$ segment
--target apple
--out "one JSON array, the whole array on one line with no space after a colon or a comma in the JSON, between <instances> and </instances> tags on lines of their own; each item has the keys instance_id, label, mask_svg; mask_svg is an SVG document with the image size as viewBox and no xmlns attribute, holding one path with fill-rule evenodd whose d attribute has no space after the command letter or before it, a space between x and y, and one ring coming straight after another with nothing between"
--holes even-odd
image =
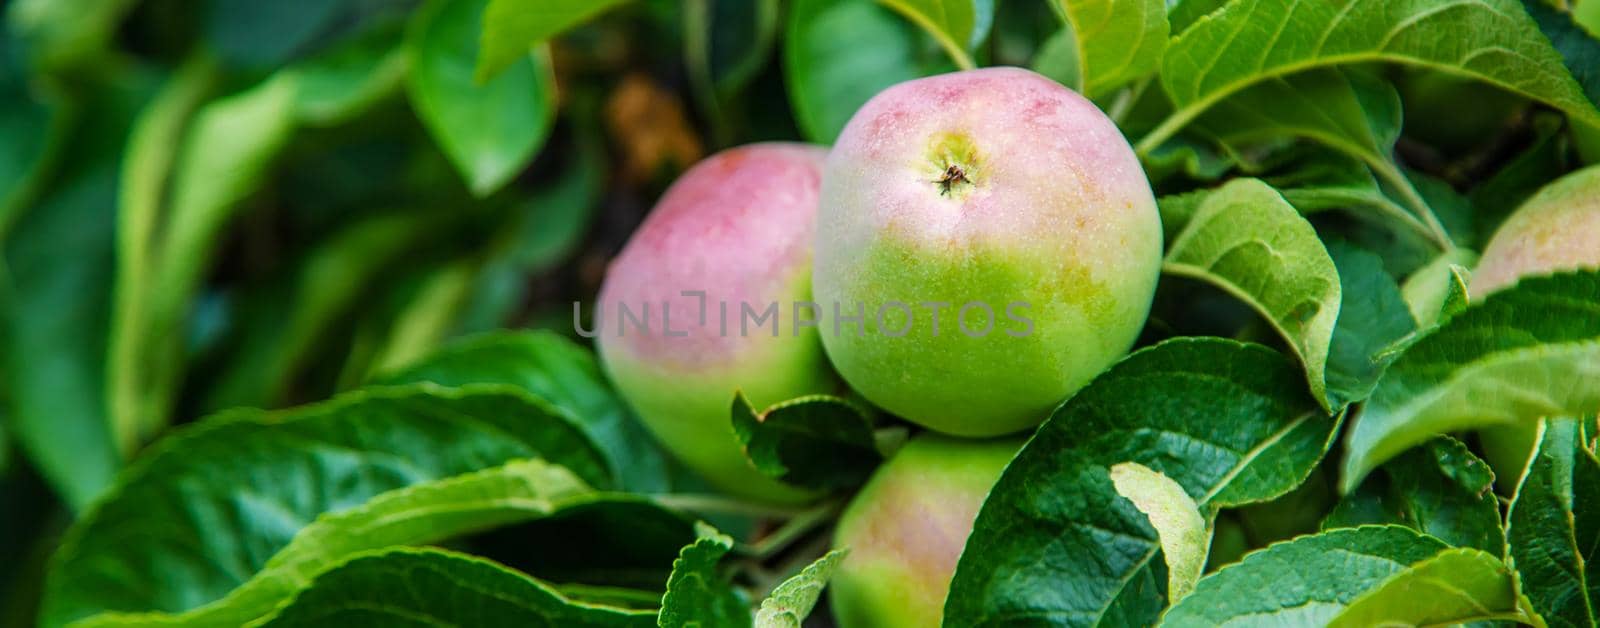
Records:
<instances>
[{"instance_id":1,"label":"apple","mask_svg":"<svg viewBox=\"0 0 1600 628\"><path fill-rule=\"evenodd\" d=\"M809 301L813 236L824 148L802 144L768 143L728 149L699 162L675 181L610 265L595 307L592 329L579 332L596 338L602 364L624 399L666 448L717 488L742 497L771 502L798 502L811 496L760 474L746 459L731 427L730 409L736 391L742 391L757 408L803 395L835 391L836 383L813 326L796 323L791 304Z\"/></svg>"},{"instance_id":2,"label":"apple","mask_svg":"<svg viewBox=\"0 0 1600 628\"><path fill-rule=\"evenodd\" d=\"M1469 294L1475 301L1516 283L1521 277L1565 270L1600 267L1600 164L1567 175L1549 184L1522 204L1497 230L1486 247L1469 285ZM1498 489L1507 492L1514 490L1533 445L1535 426L1517 424L1479 430L1480 444L1487 460L1496 473Z\"/></svg>"},{"instance_id":3,"label":"apple","mask_svg":"<svg viewBox=\"0 0 1600 628\"><path fill-rule=\"evenodd\" d=\"M939 626L950 582L981 505L1008 462L1022 446L1021 439L961 440L926 432L913 439L883 464L844 510L835 534L834 547L848 549L829 586L832 610L840 628L875 628Z\"/></svg>"},{"instance_id":4,"label":"apple","mask_svg":"<svg viewBox=\"0 0 1600 628\"><path fill-rule=\"evenodd\" d=\"M824 171L817 229L813 293L821 308L821 339L836 369L866 400L916 423L952 435L981 437L1013 433L1041 422L1050 410L1127 352L1147 318L1161 263L1162 231L1155 200L1136 156L1113 122L1086 99L1037 73L1015 68L987 68L913 80L885 89L855 113L830 153Z\"/></svg>"}]
</instances>

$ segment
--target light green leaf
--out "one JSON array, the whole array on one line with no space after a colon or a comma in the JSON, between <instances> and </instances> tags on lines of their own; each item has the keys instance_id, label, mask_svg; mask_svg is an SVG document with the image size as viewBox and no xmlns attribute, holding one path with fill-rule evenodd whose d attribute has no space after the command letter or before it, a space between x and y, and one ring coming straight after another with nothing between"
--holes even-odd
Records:
<instances>
[{"instance_id":1,"label":"light green leaf","mask_svg":"<svg viewBox=\"0 0 1600 628\"><path fill-rule=\"evenodd\" d=\"M1366 628L1374 626L1440 626L1491 620L1531 623L1532 617L1522 608L1510 570L1494 555L1472 548L1461 548L1444 551L1399 573L1352 601L1326 624L1331 628Z\"/></svg>"},{"instance_id":2,"label":"light green leaf","mask_svg":"<svg viewBox=\"0 0 1600 628\"><path fill-rule=\"evenodd\" d=\"M1588 271L1527 279L1468 308L1410 346L1387 371L1347 436L1341 483L1343 493L1352 490L1371 469L1407 449L1440 434L1495 425L1529 424L1542 417L1590 415L1600 410L1600 388L1590 384L1600 380L1600 272Z\"/></svg>"},{"instance_id":3,"label":"light green leaf","mask_svg":"<svg viewBox=\"0 0 1600 628\"><path fill-rule=\"evenodd\" d=\"M297 83L293 73L278 73L246 91L199 106L215 77L213 65L203 58L189 62L143 115L136 126L124 167L119 212L118 269L108 371L111 418L119 447L127 453L167 423L184 365L181 328L194 295L217 249L219 238L243 200L263 183L270 166L287 142L293 129Z\"/></svg>"},{"instance_id":4,"label":"light green leaf","mask_svg":"<svg viewBox=\"0 0 1600 628\"><path fill-rule=\"evenodd\" d=\"M566 469L538 460L527 460L382 493L361 506L325 514L301 530L256 573L224 597L183 613L107 613L73 625L83 628L90 626L201 626L244 625L266 615L312 583L322 573L363 552L394 546L427 544L504 525L555 516L585 508L606 507L616 510L621 518L675 522L686 535L691 523L640 498L619 494L597 493Z\"/></svg>"},{"instance_id":5,"label":"light green leaf","mask_svg":"<svg viewBox=\"0 0 1600 628\"><path fill-rule=\"evenodd\" d=\"M872 0L796 0L789 9L783 47L785 78L796 121L804 136L812 142L831 144L857 109L873 96L889 86L931 73L920 52L924 40L914 27Z\"/></svg>"},{"instance_id":6,"label":"light green leaf","mask_svg":"<svg viewBox=\"0 0 1600 628\"><path fill-rule=\"evenodd\" d=\"M1083 76L1078 47L1073 29L1066 25L1042 43L1030 62L1031 69L1075 91L1082 92Z\"/></svg>"},{"instance_id":7,"label":"light green leaf","mask_svg":"<svg viewBox=\"0 0 1600 628\"><path fill-rule=\"evenodd\" d=\"M1158 472L1137 463L1126 462L1110 466L1110 478L1118 494L1132 502L1136 508L1147 516L1158 537L1167 568L1167 593L1169 601L1179 600L1191 592L1204 571L1211 538L1209 527L1194 501L1180 485Z\"/></svg>"},{"instance_id":8,"label":"light green leaf","mask_svg":"<svg viewBox=\"0 0 1600 628\"><path fill-rule=\"evenodd\" d=\"M1164 0L1051 0L1058 2L1072 32L1082 93L1089 98L1098 98L1127 83L1153 74L1159 65L1168 40L1169 30L1166 6Z\"/></svg>"},{"instance_id":9,"label":"light green leaf","mask_svg":"<svg viewBox=\"0 0 1600 628\"><path fill-rule=\"evenodd\" d=\"M288 70L297 76L298 88L296 98L297 117L302 123L320 126L330 126L349 120L400 89L408 69L405 49L400 44L400 35L395 28L375 28L336 47L293 65Z\"/></svg>"},{"instance_id":10,"label":"light green leaf","mask_svg":"<svg viewBox=\"0 0 1600 628\"><path fill-rule=\"evenodd\" d=\"M581 24L614 7L625 3L629 0L490 0L483 14L480 46L473 75L478 83L488 83L505 70L515 64L534 47L562 32Z\"/></svg>"},{"instance_id":11,"label":"light green leaf","mask_svg":"<svg viewBox=\"0 0 1600 628\"><path fill-rule=\"evenodd\" d=\"M1354 527L1367 524L1403 524L1456 547L1476 548L1497 556L1503 555L1505 546L1499 503L1492 489L1495 477L1488 465L1469 451L1460 441L1447 437L1439 437L1419 447L1411 449L1380 467L1352 493L1344 497L1322 523L1322 528Z\"/></svg>"},{"instance_id":12,"label":"light green leaf","mask_svg":"<svg viewBox=\"0 0 1600 628\"><path fill-rule=\"evenodd\" d=\"M1436 556L1448 549L1442 542L1401 526L1367 526L1338 529L1279 543L1245 556L1242 560L1202 579L1193 594L1176 603L1162 618L1161 626L1245 626L1325 625L1363 595L1413 566Z\"/></svg>"},{"instance_id":13,"label":"light green leaf","mask_svg":"<svg viewBox=\"0 0 1600 628\"><path fill-rule=\"evenodd\" d=\"M1536 448L1509 510L1506 534L1509 561L1516 570L1533 609L1553 626L1589 626L1597 621L1595 605L1600 599L1600 569L1596 569L1596 550L1600 545L1600 465L1589 441L1594 425L1593 421L1551 420L1540 423Z\"/></svg>"},{"instance_id":14,"label":"light green leaf","mask_svg":"<svg viewBox=\"0 0 1600 628\"><path fill-rule=\"evenodd\" d=\"M1208 194L1183 232L1169 246L1163 269L1167 273L1204 280L1243 300L1268 320L1301 358L1312 393L1326 409L1333 407L1327 391L1326 375L1329 347L1341 304L1341 289L1338 271L1312 226L1271 187L1255 179L1238 179Z\"/></svg>"},{"instance_id":15,"label":"light green leaf","mask_svg":"<svg viewBox=\"0 0 1600 628\"><path fill-rule=\"evenodd\" d=\"M810 613L838 564L848 553L848 549L837 549L829 552L806 567L799 573L780 583L762 603L756 615L754 624L756 628L801 628L803 622Z\"/></svg>"},{"instance_id":16,"label":"light green leaf","mask_svg":"<svg viewBox=\"0 0 1600 628\"><path fill-rule=\"evenodd\" d=\"M565 596L547 584L484 559L437 549L395 549L362 555L318 576L314 583L262 625L271 628L301 626L316 627L333 625L538 626L565 626L645 628L654 625L654 613L579 602Z\"/></svg>"},{"instance_id":17,"label":"light green leaf","mask_svg":"<svg viewBox=\"0 0 1600 628\"><path fill-rule=\"evenodd\" d=\"M374 348L368 368L374 372L394 370L419 361L439 346L450 333L474 286L479 265L475 259L461 259L420 272L414 289L407 291L402 304L381 331L382 337Z\"/></svg>"},{"instance_id":18,"label":"light green leaf","mask_svg":"<svg viewBox=\"0 0 1600 628\"><path fill-rule=\"evenodd\" d=\"M701 523L697 525L698 540L683 548L673 566L662 601L657 624L663 628L684 628L706 626L722 628L752 625L752 617L743 597L717 569L720 559L732 549L734 542L732 538L717 531L707 524Z\"/></svg>"},{"instance_id":19,"label":"light green leaf","mask_svg":"<svg viewBox=\"0 0 1600 628\"><path fill-rule=\"evenodd\" d=\"M476 384L503 384L515 386L570 412L607 456L611 468L627 490L638 492L663 492L667 490L668 462L656 442L629 412L605 378L592 352L548 330L531 332L493 332L467 338L448 344L421 362L394 373L385 374L378 380L385 384L428 382L454 387Z\"/></svg>"},{"instance_id":20,"label":"light green leaf","mask_svg":"<svg viewBox=\"0 0 1600 628\"><path fill-rule=\"evenodd\" d=\"M865 412L845 399L824 395L807 396L781 402L759 412L738 392L732 403L732 428L748 459L763 474L795 486L827 490L853 487L862 484L884 459L875 446L871 420Z\"/></svg>"},{"instance_id":21,"label":"light green leaf","mask_svg":"<svg viewBox=\"0 0 1600 628\"><path fill-rule=\"evenodd\" d=\"M1289 358L1267 348L1215 338L1178 338L1133 353L1065 402L1012 460L981 508L956 570L944 611L948 625L1007 625L1020 621L1048 625L1151 625L1168 602L1168 572L1159 562L1162 542L1149 517L1116 491L1108 466L1134 462L1168 477L1206 511L1269 500L1289 492L1312 472L1336 433L1338 420L1326 415L1305 390L1303 375Z\"/></svg>"},{"instance_id":22,"label":"light green leaf","mask_svg":"<svg viewBox=\"0 0 1600 628\"><path fill-rule=\"evenodd\" d=\"M543 144L553 123L556 105L555 82L547 51L529 51L487 82L479 83L472 79L472 67L478 51L478 33L487 0L434 0L414 15L406 44L413 60L406 87L419 116L475 195L485 196L501 188L528 164Z\"/></svg>"},{"instance_id":23,"label":"light green leaf","mask_svg":"<svg viewBox=\"0 0 1600 628\"><path fill-rule=\"evenodd\" d=\"M1139 142L1139 152L1147 153L1216 103L1263 80L1318 67L1374 61L1388 61L1428 67L1476 78L1545 102L1584 122L1600 122L1600 114L1563 66L1562 60L1516 0L1236 0L1192 24L1170 43L1161 68L1161 80L1176 109L1172 117Z\"/></svg>"},{"instance_id":24,"label":"light green leaf","mask_svg":"<svg viewBox=\"0 0 1600 628\"><path fill-rule=\"evenodd\" d=\"M976 67L970 53L987 35L988 27L993 22L994 0L877 0L883 4L895 10L920 27L937 41L960 69L971 69Z\"/></svg>"},{"instance_id":25,"label":"light green leaf","mask_svg":"<svg viewBox=\"0 0 1600 628\"><path fill-rule=\"evenodd\" d=\"M420 384L353 392L330 401L281 412L242 410L211 417L159 442L121 475L116 486L68 530L47 578L42 613L44 624L56 625L105 611L183 612L221 598L266 566L268 559L320 515L359 506L380 493L450 477L514 460L538 457L566 467L590 486L608 488L613 484L603 457L566 412L508 386L450 389Z\"/></svg>"},{"instance_id":26,"label":"light green leaf","mask_svg":"<svg viewBox=\"0 0 1600 628\"><path fill-rule=\"evenodd\" d=\"M1402 286L1402 292L1409 308L1419 327L1426 329L1464 309L1469 299L1470 272L1466 269L1475 266L1478 258L1477 254L1469 250L1457 248L1443 254L1409 276Z\"/></svg>"}]
</instances>

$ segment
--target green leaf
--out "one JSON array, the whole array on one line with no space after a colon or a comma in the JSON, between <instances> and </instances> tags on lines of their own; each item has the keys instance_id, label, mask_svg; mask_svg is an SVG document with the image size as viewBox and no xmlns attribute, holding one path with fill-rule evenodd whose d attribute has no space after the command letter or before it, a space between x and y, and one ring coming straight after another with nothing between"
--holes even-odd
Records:
<instances>
[{"instance_id":1,"label":"green leaf","mask_svg":"<svg viewBox=\"0 0 1600 628\"><path fill-rule=\"evenodd\" d=\"M1579 10L1588 10L1592 0L1585 0L1581 9L1572 9L1570 5L1557 5L1567 7L1567 11L1559 10L1545 0L1522 0L1522 5L1561 56L1566 67L1591 102L1600 103L1600 36L1592 33L1579 24L1574 13Z\"/></svg>"},{"instance_id":2,"label":"green leaf","mask_svg":"<svg viewBox=\"0 0 1600 628\"><path fill-rule=\"evenodd\" d=\"M1326 378L1329 398L1336 407L1363 400L1369 396L1383 372L1396 356L1387 352L1390 346L1416 331L1416 326L1399 287L1384 269L1382 259L1375 254L1341 241L1328 242L1327 250L1337 269L1341 284L1341 305L1330 345Z\"/></svg>"},{"instance_id":3,"label":"green leaf","mask_svg":"<svg viewBox=\"0 0 1600 628\"><path fill-rule=\"evenodd\" d=\"M1494 476L1488 465L1474 455L1460 441L1447 437L1439 437L1384 464L1352 493L1345 496L1323 522L1323 530L1369 524L1402 524L1456 547L1480 549L1496 556L1504 555L1504 539L1498 501L1493 491Z\"/></svg>"},{"instance_id":4,"label":"green leaf","mask_svg":"<svg viewBox=\"0 0 1600 628\"><path fill-rule=\"evenodd\" d=\"M3 393L3 420L14 444L72 511L82 510L110 484L122 460L115 445L105 403L106 342L115 262L118 159L131 119L146 94L107 92L93 94L96 102L85 113L58 171L42 183L37 200L21 207L12 228L0 240L0 389Z\"/></svg>"},{"instance_id":5,"label":"green leaf","mask_svg":"<svg viewBox=\"0 0 1600 628\"><path fill-rule=\"evenodd\" d=\"M810 613L837 566L847 553L847 549L837 549L829 552L806 567L799 573L780 583L762 603L756 615L754 624L756 628L801 628L803 622Z\"/></svg>"},{"instance_id":6,"label":"green leaf","mask_svg":"<svg viewBox=\"0 0 1600 628\"><path fill-rule=\"evenodd\" d=\"M240 300L240 309L246 317L238 346L205 393L204 409L211 411L236 407L274 407L282 402L294 378L300 375L332 328L358 311L369 286L381 277L382 272L435 232L438 222L411 214L388 214L357 222L332 235L302 256L282 290L265 289L260 296L248 295Z\"/></svg>"},{"instance_id":7,"label":"green leaf","mask_svg":"<svg viewBox=\"0 0 1600 628\"><path fill-rule=\"evenodd\" d=\"M1578 120L1600 123L1600 115L1562 64L1562 60L1516 0L1456 0L1452 2L1375 0L1239 0L1229 3L1182 32L1169 45L1160 73L1163 86L1177 109L1172 117L1140 142L1138 151L1145 154L1216 103L1261 81L1317 67L1374 61L1386 61L1429 67L1482 80L1550 104Z\"/></svg>"},{"instance_id":8,"label":"green leaf","mask_svg":"<svg viewBox=\"0 0 1600 628\"><path fill-rule=\"evenodd\" d=\"M1327 624L1331 628L1364 628L1374 626L1441 626L1480 621L1499 620L1532 623L1532 617L1523 610L1511 571L1494 555L1473 548L1463 548L1444 551L1397 574L1351 602Z\"/></svg>"},{"instance_id":9,"label":"green leaf","mask_svg":"<svg viewBox=\"0 0 1600 628\"><path fill-rule=\"evenodd\" d=\"M703 626L719 627L752 625L752 617L743 597L717 569L718 563L733 547L733 539L700 522L697 526L699 538L693 543L684 547L673 567L662 602L657 624L663 628L673 628Z\"/></svg>"},{"instance_id":10,"label":"green leaf","mask_svg":"<svg viewBox=\"0 0 1600 628\"><path fill-rule=\"evenodd\" d=\"M211 63L202 58L189 62L137 122L124 164L119 203L118 268L108 370L113 429L120 448L126 453L168 423L184 365L182 329L192 298L209 267L222 233L243 201L262 185L272 162L287 143L293 129L297 82L292 73L279 73L245 91L199 106L215 77Z\"/></svg>"},{"instance_id":11,"label":"green leaf","mask_svg":"<svg viewBox=\"0 0 1600 628\"><path fill-rule=\"evenodd\" d=\"M423 626L455 626L474 625L529 626L653 627L654 613L579 602L564 596L551 586L488 560L436 549L393 549L360 556L318 576L312 585L263 625L269 627L348 625Z\"/></svg>"},{"instance_id":12,"label":"green leaf","mask_svg":"<svg viewBox=\"0 0 1600 628\"><path fill-rule=\"evenodd\" d=\"M814 143L831 144L857 109L873 96L889 86L922 76L930 70L920 53L923 40L915 28L872 0L797 0L790 5L784 39L784 71L789 97L796 121L804 136Z\"/></svg>"},{"instance_id":13,"label":"green leaf","mask_svg":"<svg viewBox=\"0 0 1600 628\"><path fill-rule=\"evenodd\" d=\"M1159 65L1168 40L1169 29L1166 5L1163 0L1051 0L1058 2L1072 32L1082 93L1091 98L1098 98L1127 83L1153 74Z\"/></svg>"},{"instance_id":14,"label":"green leaf","mask_svg":"<svg viewBox=\"0 0 1600 628\"><path fill-rule=\"evenodd\" d=\"M635 492L663 492L667 490L668 462L655 441L627 409L606 380L592 352L559 335L546 331L528 332L493 332L463 339L444 346L422 362L378 378L381 384L428 382L453 387L475 384L504 384L518 387L572 414L603 452L623 487Z\"/></svg>"},{"instance_id":15,"label":"green leaf","mask_svg":"<svg viewBox=\"0 0 1600 628\"><path fill-rule=\"evenodd\" d=\"M1588 440L1593 424L1569 420L1552 420L1541 423L1534 454L1510 507L1506 533L1509 561L1519 574L1524 592L1534 610L1553 626L1591 626L1597 621L1595 603L1600 600L1600 574L1594 569L1596 548L1600 546L1600 465Z\"/></svg>"},{"instance_id":16,"label":"green leaf","mask_svg":"<svg viewBox=\"0 0 1600 628\"><path fill-rule=\"evenodd\" d=\"M1401 105L1399 95L1391 84L1367 72L1334 68L1318 68L1299 73L1265 79L1217 103L1195 122L1200 129L1229 145L1242 145L1289 137L1311 139L1370 164L1392 164L1389 156L1401 128Z\"/></svg>"},{"instance_id":17,"label":"green leaf","mask_svg":"<svg viewBox=\"0 0 1600 628\"><path fill-rule=\"evenodd\" d=\"M862 410L844 399L825 395L807 396L781 402L759 412L739 392L733 400L731 412L733 429L748 459L765 475L796 486L827 490L847 488L862 484L884 459L875 446L871 420Z\"/></svg>"},{"instance_id":18,"label":"green leaf","mask_svg":"<svg viewBox=\"0 0 1600 628\"><path fill-rule=\"evenodd\" d=\"M690 522L639 497L596 492L566 469L537 460L527 460L382 493L366 503L348 510L326 513L301 530L256 573L224 597L182 613L108 613L74 624L78 626L244 625L267 614L310 584L320 574L359 553L393 546L435 543L457 536L513 523L565 516L584 509L603 507L637 520L672 521L685 537L690 534Z\"/></svg>"},{"instance_id":19,"label":"green leaf","mask_svg":"<svg viewBox=\"0 0 1600 628\"><path fill-rule=\"evenodd\" d=\"M1419 328L1426 329L1460 312L1468 304L1470 273L1467 269L1476 265L1478 256L1470 250L1457 248L1441 255L1408 277L1402 287L1402 294Z\"/></svg>"},{"instance_id":20,"label":"green leaf","mask_svg":"<svg viewBox=\"0 0 1600 628\"><path fill-rule=\"evenodd\" d=\"M1303 362L1312 393L1326 409L1333 407L1325 380L1330 344L1342 301L1339 273L1312 226L1271 187L1255 179L1240 179L1227 184L1208 194L1183 232L1170 244L1163 266L1164 272L1206 281L1241 299L1266 318L1291 346Z\"/></svg>"},{"instance_id":21,"label":"green leaf","mask_svg":"<svg viewBox=\"0 0 1600 628\"><path fill-rule=\"evenodd\" d=\"M1128 461L1143 465L1175 481L1191 499L1207 510L1268 500L1289 492L1313 470L1331 442L1338 425L1306 394L1301 372L1285 356L1263 347L1214 338L1177 338L1134 353L1091 382L1053 413L1005 470L980 511L957 568L945 606L945 621L951 625L1006 625L1018 621L1054 625L1149 625L1167 604L1167 576L1158 535L1145 514L1117 492L1107 467Z\"/></svg>"},{"instance_id":22,"label":"green leaf","mask_svg":"<svg viewBox=\"0 0 1600 628\"><path fill-rule=\"evenodd\" d=\"M138 4L135 0L17 0L5 8L5 29L22 43L32 62L50 73L97 60L115 40L118 28L126 15Z\"/></svg>"},{"instance_id":23,"label":"green leaf","mask_svg":"<svg viewBox=\"0 0 1600 628\"><path fill-rule=\"evenodd\" d=\"M960 69L971 69L976 67L969 52L987 37L989 25L993 23L994 0L877 0L883 4L895 10L920 27L937 41Z\"/></svg>"},{"instance_id":24,"label":"green leaf","mask_svg":"<svg viewBox=\"0 0 1600 628\"><path fill-rule=\"evenodd\" d=\"M616 6L623 4L628 0L489 0L482 21L481 42L473 75L478 83L488 83L508 68L514 65L535 46Z\"/></svg>"},{"instance_id":25,"label":"green leaf","mask_svg":"<svg viewBox=\"0 0 1600 628\"><path fill-rule=\"evenodd\" d=\"M1510 215L1527 199L1554 180L1573 169L1568 157L1569 149L1567 138L1562 132L1566 126L1561 116L1551 113L1543 115L1535 112L1532 124L1535 137L1529 147L1470 190L1469 196L1472 207L1473 231L1473 245L1481 249Z\"/></svg>"},{"instance_id":26,"label":"green leaf","mask_svg":"<svg viewBox=\"0 0 1600 628\"><path fill-rule=\"evenodd\" d=\"M1147 516L1158 537L1167 568L1167 594L1169 600L1178 600L1190 593L1204 571L1211 538L1208 523L1183 487L1164 475L1137 463L1127 462L1113 465L1109 468L1111 480L1118 494L1132 502L1136 508Z\"/></svg>"},{"instance_id":27,"label":"green leaf","mask_svg":"<svg viewBox=\"0 0 1600 628\"><path fill-rule=\"evenodd\" d=\"M296 74L298 85L296 100L297 117L302 123L320 126L330 126L346 121L368 109L377 102L397 92L405 79L408 61L397 28L376 28L371 31L293 65L287 71Z\"/></svg>"},{"instance_id":28,"label":"green leaf","mask_svg":"<svg viewBox=\"0 0 1600 628\"><path fill-rule=\"evenodd\" d=\"M1600 272L1589 271L1526 279L1511 289L1500 291L1454 317L1409 347L1387 371L1347 436L1341 486L1347 494L1373 468L1405 450L1438 434L1502 424L1527 424L1546 416L1585 416L1600 410L1600 388L1588 385L1600 376Z\"/></svg>"},{"instance_id":29,"label":"green leaf","mask_svg":"<svg viewBox=\"0 0 1600 628\"><path fill-rule=\"evenodd\" d=\"M1175 604L1162 618L1162 626L1246 626L1325 625L1363 595L1413 566L1448 550L1442 542L1399 526L1368 526L1338 529L1279 543L1245 556L1242 560L1202 579L1194 593Z\"/></svg>"},{"instance_id":30,"label":"green leaf","mask_svg":"<svg viewBox=\"0 0 1600 628\"><path fill-rule=\"evenodd\" d=\"M4 59L0 59L0 136L7 140L0 144L0 238L4 237L19 212L24 209L52 169L67 138L74 111L68 104L37 96L18 81L9 80L8 73L21 70L6 67Z\"/></svg>"},{"instance_id":31,"label":"green leaf","mask_svg":"<svg viewBox=\"0 0 1600 628\"><path fill-rule=\"evenodd\" d=\"M1031 69L1076 91L1082 92L1083 76L1078 47L1072 27L1068 26L1062 28L1042 43L1029 64Z\"/></svg>"},{"instance_id":32,"label":"green leaf","mask_svg":"<svg viewBox=\"0 0 1600 628\"><path fill-rule=\"evenodd\" d=\"M547 52L537 52L518 58L492 79L480 84L472 79L472 67L478 51L478 33L487 0L433 0L415 15L406 43L413 60L407 83L409 95L422 121L476 196L485 196L503 187L530 162L550 132L555 112L555 84Z\"/></svg>"},{"instance_id":33,"label":"green leaf","mask_svg":"<svg viewBox=\"0 0 1600 628\"><path fill-rule=\"evenodd\" d=\"M355 507L384 492L436 480L519 459L537 457L565 466L590 486L610 487L604 458L564 411L507 386L488 386L452 390L421 384L353 392L330 401L281 412L242 410L211 417L159 442L121 475L116 486L67 532L47 580L42 616L50 626L105 611L185 611L222 598L267 564L268 559L318 516Z\"/></svg>"}]
</instances>

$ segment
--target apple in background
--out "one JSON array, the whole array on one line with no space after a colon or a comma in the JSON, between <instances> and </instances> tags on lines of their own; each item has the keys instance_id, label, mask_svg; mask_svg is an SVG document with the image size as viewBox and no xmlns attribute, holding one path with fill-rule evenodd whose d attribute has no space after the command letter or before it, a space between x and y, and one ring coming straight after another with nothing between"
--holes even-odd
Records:
<instances>
[{"instance_id":1,"label":"apple in background","mask_svg":"<svg viewBox=\"0 0 1600 628\"><path fill-rule=\"evenodd\" d=\"M923 627L940 625L944 603L956 567L980 507L1006 465L1024 443L1019 439L989 440L960 440L926 432L910 441L882 465L842 513L833 544L849 551L835 572L828 589L835 619L841 628Z\"/></svg>"},{"instance_id":2,"label":"apple in background","mask_svg":"<svg viewBox=\"0 0 1600 628\"><path fill-rule=\"evenodd\" d=\"M822 307L820 332L831 361L851 387L878 406L931 429L959 436L990 436L1016 432L1042 422L1050 410L1126 353L1145 324L1160 269L1163 234L1152 190L1133 151L1114 123L1085 98L1038 74L1017 68L988 68L913 80L888 88L865 104L849 122L826 160L817 230L813 294Z\"/></svg>"},{"instance_id":3,"label":"apple in background","mask_svg":"<svg viewBox=\"0 0 1600 628\"><path fill-rule=\"evenodd\" d=\"M1549 184L1527 200L1499 227L1489 242L1471 279L1469 294L1475 300L1480 300L1496 291L1514 285L1521 277L1558 271L1600 267L1600 164L1567 175ZM1536 428L1525 425L1510 425L1479 430L1479 439L1486 458L1496 473L1498 489L1508 493L1514 490L1532 447Z\"/></svg>"},{"instance_id":4,"label":"apple in background","mask_svg":"<svg viewBox=\"0 0 1600 628\"><path fill-rule=\"evenodd\" d=\"M593 327L603 365L623 397L666 448L716 487L741 497L772 502L799 502L811 496L761 475L744 457L731 426L730 409L736 391L742 391L758 408L805 394L832 392L837 385L813 327L793 324L791 303L809 301L813 235L824 148L799 144L767 143L729 149L705 159L684 173L667 191L610 266L596 305Z\"/></svg>"}]
</instances>

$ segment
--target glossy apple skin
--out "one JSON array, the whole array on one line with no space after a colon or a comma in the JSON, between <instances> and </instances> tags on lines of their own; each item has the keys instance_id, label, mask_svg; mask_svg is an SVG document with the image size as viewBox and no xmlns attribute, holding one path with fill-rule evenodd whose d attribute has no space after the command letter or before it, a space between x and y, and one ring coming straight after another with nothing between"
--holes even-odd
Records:
<instances>
[{"instance_id":1,"label":"glossy apple skin","mask_svg":"<svg viewBox=\"0 0 1600 628\"><path fill-rule=\"evenodd\" d=\"M597 342L603 365L625 400L666 448L717 488L742 497L769 502L798 502L811 496L763 476L748 463L731 429L730 407L736 391L742 391L758 408L802 395L835 391L836 382L813 327L796 329L791 320L792 302L809 300L812 242L824 148L802 144L766 143L729 149L697 163L672 185L611 264L597 302ZM755 318L771 303L779 304L778 320L759 327L752 319L741 334L742 308L747 304ZM623 320L619 304L626 304L633 318ZM637 319L647 320L648 330L640 332ZM720 309L727 304L726 332Z\"/></svg>"},{"instance_id":2,"label":"glossy apple skin","mask_svg":"<svg viewBox=\"0 0 1600 628\"><path fill-rule=\"evenodd\" d=\"M1553 273L1557 271L1600 267L1600 164L1567 175L1549 184L1519 207L1492 236L1471 279L1469 293L1472 299L1479 300L1498 290L1511 286L1524 276ZM1480 444L1497 477L1497 488L1506 493L1513 491L1532 447L1536 428L1521 424L1479 430Z\"/></svg>"},{"instance_id":3,"label":"glossy apple skin","mask_svg":"<svg viewBox=\"0 0 1600 628\"><path fill-rule=\"evenodd\" d=\"M818 226L813 291L822 308L822 339L831 360L849 385L878 406L932 429L959 436L992 436L1015 432L1040 423L1050 410L1127 352L1146 321L1160 266L1163 236L1154 197L1136 156L1114 124L1089 101L1043 76L1018 68L988 68L912 80L887 89L865 104L848 123L826 161ZM977 338L958 328L960 308L972 302L988 304L995 324ZM990 318L976 305L969 310L968 331L979 332ZM1023 303L1032 328L1006 314L1012 303ZM864 331L843 318L865 311ZM934 321L928 302L948 302ZM912 314L909 328L904 311L893 303L907 304Z\"/></svg>"},{"instance_id":4,"label":"glossy apple skin","mask_svg":"<svg viewBox=\"0 0 1600 628\"><path fill-rule=\"evenodd\" d=\"M839 628L908 628L940 625L945 598L958 561L983 500L1023 441L1019 439L963 440L926 432L908 443L875 473L842 514L834 539L835 548L849 548L828 587L832 608Z\"/></svg>"}]
</instances>

